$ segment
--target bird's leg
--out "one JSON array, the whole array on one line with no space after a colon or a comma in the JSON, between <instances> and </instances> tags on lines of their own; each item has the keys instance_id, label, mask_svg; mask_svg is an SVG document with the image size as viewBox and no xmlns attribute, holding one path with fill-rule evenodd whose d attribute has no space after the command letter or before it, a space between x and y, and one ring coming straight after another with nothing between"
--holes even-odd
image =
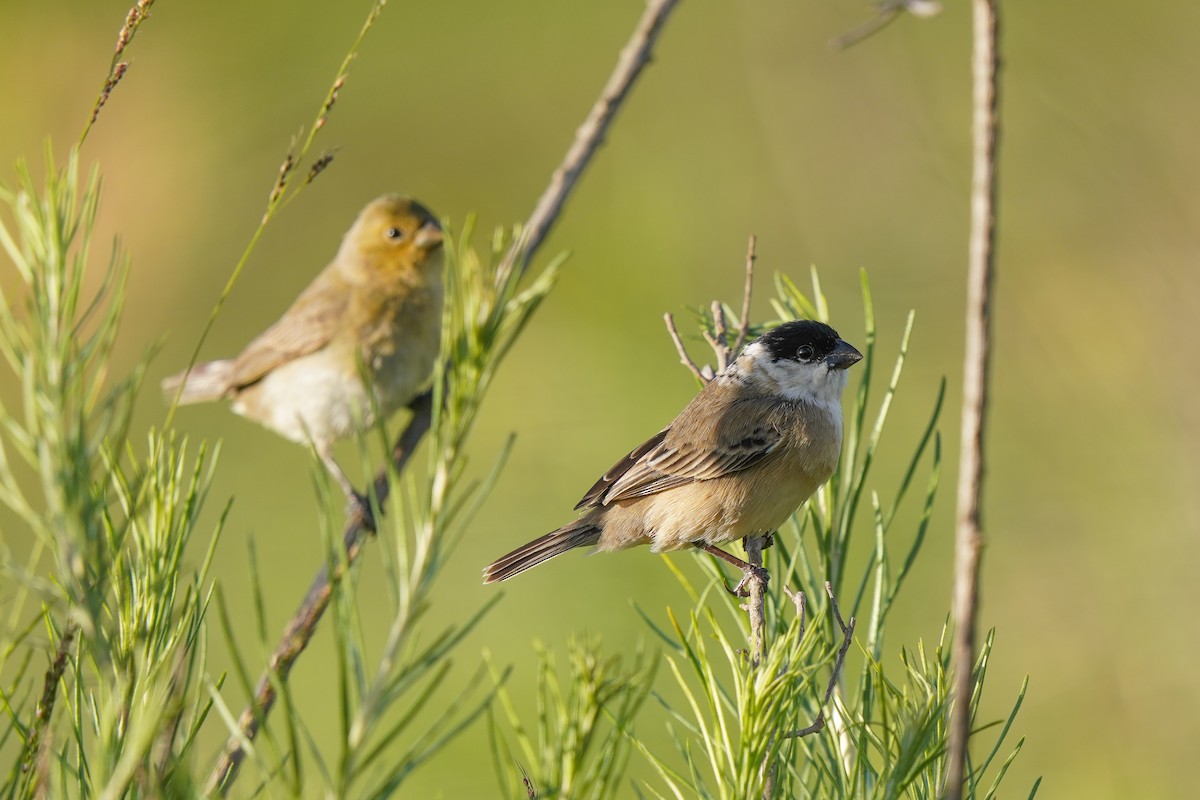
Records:
<instances>
[{"instance_id":1,"label":"bird's leg","mask_svg":"<svg viewBox=\"0 0 1200 800\"><path fill-rule=\"evenodd\" d=\"M326 448L319 451L321 459L331 475L346 495L348 504L348 513L352 516L356 515L373 526L373 517L367 497L357 492L350 480L333 458L331 450Z\"/></svg>"},{"instance_id":2,"label":"bird's leg","mask_svg":"<svg viewBox=\"0 0 1200 800\"><path fill-rule=\"evenodd\" d=\"M745 587L748 581L752 579L759 580L765 586L769 580L769 573L765 568L751 564L719 548L705 542L693 542L695 547L716 557L737 568L743 572L743 579L729 592L739 597L749 597L749 592Z\"/></svg>"},{"instance_id":3,"label":"bird's leg","mask_svg":"<svg viewBox=\"0 0 1200 800\"><path fill-rule=\"evenodd\" d=\"M761 535L760 537L763 541L762 549L764 550L774 546L775 532L770 532ZM743 546L745 549L745 543L746 539L744 537L743 542Z\"/></svg>"}]
</instances>

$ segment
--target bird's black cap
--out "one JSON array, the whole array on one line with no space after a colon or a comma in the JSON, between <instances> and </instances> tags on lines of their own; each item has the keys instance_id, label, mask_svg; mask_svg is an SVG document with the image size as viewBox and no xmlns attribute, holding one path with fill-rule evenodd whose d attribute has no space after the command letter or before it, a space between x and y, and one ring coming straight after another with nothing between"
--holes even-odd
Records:
<instances>
[{"instance_id":1,"label":"bird's black cap","mask_svg":"<svg viewBox=\"0 0 1200 800\"><path fill-rule=\"evenodd\" d=\"M836 349L840 341L838 333L830 326L814 320L800 320L782 324L762 334L757 341L771 354L772 360L777 361L784 359L798 360L798 354L801 348L806 345L812 348L812 358L816 360L823 359Z\"/></svg>"}]
</instances>

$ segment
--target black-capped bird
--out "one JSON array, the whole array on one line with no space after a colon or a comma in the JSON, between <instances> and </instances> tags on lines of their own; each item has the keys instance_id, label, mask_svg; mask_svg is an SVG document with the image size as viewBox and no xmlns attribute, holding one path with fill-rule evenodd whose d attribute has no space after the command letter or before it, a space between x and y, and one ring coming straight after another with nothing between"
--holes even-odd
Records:
<instances>
[{"instance_id":1,"label":"black-capped bird","mask_svg":"<svg viewBox=\"0 0 1200 800\"><path fill-rule=\"evenodd\" d=\"M750 566L717 546L746 537L773 533L834 472L840 453L843 427L841 397L848 380L846 370L863 356L826 324L804 319L779 325L749 344L729 366L711 380L670 425L628 454L597 481L575 508L587 510L579 519L520 547L484 568L484 583L506 580L572 548L594 545L598 551L613 551L648 543L654 553L696 546L750 573Z\"/></svg>"}]
</instances>

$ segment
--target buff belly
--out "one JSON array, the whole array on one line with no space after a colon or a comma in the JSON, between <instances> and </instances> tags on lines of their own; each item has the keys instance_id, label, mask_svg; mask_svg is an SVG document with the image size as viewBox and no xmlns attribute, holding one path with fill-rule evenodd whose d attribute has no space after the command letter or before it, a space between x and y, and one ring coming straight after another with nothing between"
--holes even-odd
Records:
<instances>
[{"instance_id":1,"label":"buff belly","mask_svg":"<svg viewBox=\"0 0 1200 800\"><path fill-rule=\"evenodd\" d=\"M411 400L426 381L432 366L433 357L409 357L404 349L378 363L382 369L366 370L375 392L374 402L369 401L355 360L337 356L327 348L278 367L258 382L237 394L232 407L236 413L255 421L293 441L304 443L310 440L320 448L326 448L373 423L375 405L387 416Z\"/></svg>"},{"instance_id":2,"label":"buff belly","mask_svg":"<svg viewBox=\"0 0 1200 800\"><path fill-rule=\"evenodd\" d=\"M833 474L840 450L840 419L818 418L812 427L827 426L818 438L824 445L816 448L803 427L793 426L793 439L752 468L719 478L690 483L647 496L624 500L592 510L593 523L604 528L597 549L616 550L648 543L654 552L677 550L701 542L716 545L776 531L803 502Z\"/></svg>"},{"instance_id":3,"label":"buff belly","mask_svg":"<svg viewBox=\"0 0 1200 800\"><path fill-rule=\"evenodd\" d=\"M602 510L603 533L598 544L599 550L616 550L648 543L652 551L659 552L681 549L699 542L718 545L750 536L776 531L829 475L809 477L801 473L783 475L775 474L752 475L698 482L647 497L615 504ZM784 482L787 486L772 485L773 480Z\"/></svg>"}]
</instances>

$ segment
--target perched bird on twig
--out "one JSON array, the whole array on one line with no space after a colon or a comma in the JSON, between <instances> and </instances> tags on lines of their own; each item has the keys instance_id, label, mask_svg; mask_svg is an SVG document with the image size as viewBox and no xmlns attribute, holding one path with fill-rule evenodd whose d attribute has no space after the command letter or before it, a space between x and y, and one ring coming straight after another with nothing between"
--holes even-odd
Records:
<instances>
[{"instance_id":1,"label":"perched bird on twig","mask_svg":"<svg viewBox=\"0 0 1200 800\"><path fill-rule=\"evenodd\" d=\"M440 346L443 295L441 226L431 212L414 200L388 194L373 201L361 211L332 260L274 325L249 344L238 357L199 364L162 382L164 397L185 404L231 398L233 410L295 442L312 442L326 466L352 501L358 498L351 483L332 457L332 445L373 422L373 404L386 416L409 402L429 380Z\"/></svg>"},{"instance_id":2,"label":"perched bird on twig","mask_svg":"<svg viewBox=\"0 0 1200 800\"><path fill-rule=\"evenodd\" d=\"M826 324L805 320L778 325L750 344L694 398L669 426L635 449L602 476L575 507L587 510L579 519L514 550L484 569L484 583L506 580L572 548L595 545L602 552L646 544L657 553L694 546L719 557L750 575L765 579L765 572L716 547L729 541L773 533L833 472L840 454L842 438L841 395L847 383L847 370L863 356Z\"/></svg>"}]
</instances>

